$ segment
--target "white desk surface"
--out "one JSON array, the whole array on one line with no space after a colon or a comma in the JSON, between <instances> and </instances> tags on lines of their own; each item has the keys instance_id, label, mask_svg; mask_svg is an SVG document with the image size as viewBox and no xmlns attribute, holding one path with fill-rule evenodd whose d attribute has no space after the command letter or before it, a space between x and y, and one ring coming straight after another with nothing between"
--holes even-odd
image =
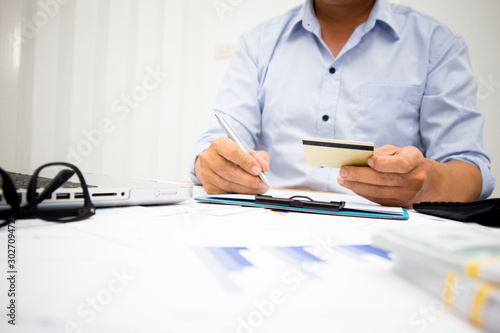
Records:
<instances>
[{"instance_id":1,"label":"white desk surface","mask_svg":"<svg viewBox=\"0 0 500 333\"><path fill-rule=\"evenodd\" d=\"M404 227L431 224L457 224L412 212L409 221L382 220L297 213L282 213L261 209L196 203L190 199L182 204L168 206L101 209L90 219L78 223L58 224L32 220L16 221L16 263L17 267L16 326L7 324L7 279L0 278L0 332L121 332L228 332L378 332L391 333L452 332L480 332L477 328L441 305L439 299L391 271L392 262L375 255L357 255L339 246L370 244L373 233L385 227ZM7 273L7 231L4 227L0 232L0 266L4 277ZM241 261L225 267L221 260L210 253L234 247L233 251ZM313 254L314 261L296 254Z\"/></svg>"}]
</instances>

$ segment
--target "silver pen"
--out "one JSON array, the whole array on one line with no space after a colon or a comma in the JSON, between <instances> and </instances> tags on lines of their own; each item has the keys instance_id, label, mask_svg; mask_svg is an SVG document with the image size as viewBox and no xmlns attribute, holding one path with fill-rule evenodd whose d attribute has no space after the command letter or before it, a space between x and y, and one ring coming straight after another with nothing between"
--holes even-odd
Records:
<instances>
[{"instance_id":1,"label":"silver pen","mask_svg":"<svg viewBox=\"0 0 500 333\"><path fill-rule=\"evenodd\" d=\"M244 150L247 154L251 155L250 153L236 135L232 130L228 124L220 114L216 112L215 115L221 126L229 138L230 138L237 143L240 148ZM272 186L263 172L262 171L259 175L260 179L264 182L269 189L272 189Z\"/></svg>"}]
</instances>

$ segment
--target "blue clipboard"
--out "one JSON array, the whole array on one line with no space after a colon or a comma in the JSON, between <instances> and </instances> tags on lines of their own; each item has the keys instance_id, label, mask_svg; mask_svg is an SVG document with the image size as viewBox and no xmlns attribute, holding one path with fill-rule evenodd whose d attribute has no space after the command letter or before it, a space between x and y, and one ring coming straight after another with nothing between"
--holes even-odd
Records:
<instances>
[{"instance_id":1,"label":"blue clipboard","mask_svg":"<svg viewBox=\"0 0 500 333\"><path fill-rule=\"evenodd\" d=\"M343 202L320 202L312 200L308 198L306 199L302 196L291 197L287 199L279 198L275 198L268 196L256 195L255 200L235 199L226 199L218 197L204 196L194 197L197 202L217 204L236 205L246 207L254 207L265 208L280 211L286 211L321 214L327 215L346 216L384 219L401 220L409 220L409 214L407 210L403 208L403 214L397 214L379 213L366 211L346 209L344 207Z\"/></svg>"}]
</instances>

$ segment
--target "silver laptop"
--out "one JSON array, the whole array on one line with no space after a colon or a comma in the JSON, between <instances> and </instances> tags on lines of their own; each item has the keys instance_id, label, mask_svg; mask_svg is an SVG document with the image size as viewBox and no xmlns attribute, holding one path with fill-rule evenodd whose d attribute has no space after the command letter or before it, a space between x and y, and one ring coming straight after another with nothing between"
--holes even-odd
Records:
<instances>
[{"instance_id":1,"label":"silver laptop","mask_svg":"<svg viewBox=\"0 0 500 333\"><path fill-rule=\"evenodd\" d=\"M189 183L185 185L180 183L135 179L123 178L91 174L83 174L88 187L92 202L95 207L113 207L139 205L162 205L179 203L192 197L192 187ZM80 202L80 204L83 197L83 193L76 176L73 176L64 187L60 188L53 193L50 198L43 201L43 206L49 205L60 206L72 206ZM26 204L26 193L27 183L23 187L23 182L27 182L32 175L28 172L8 172L15 184L18 192L21 198L21 206ZM5 199L0 186L0 210L5 210L10 208Z\"/></svg>"}]
</instances>

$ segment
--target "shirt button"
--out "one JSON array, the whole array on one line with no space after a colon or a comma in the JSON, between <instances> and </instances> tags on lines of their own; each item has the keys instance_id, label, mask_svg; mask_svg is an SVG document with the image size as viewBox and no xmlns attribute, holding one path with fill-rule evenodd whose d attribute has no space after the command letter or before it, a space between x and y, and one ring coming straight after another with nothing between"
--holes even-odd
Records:
<instances>
[{"instance_id":1,"label":"shirt button","mask_svg":"<svg viewBox=\"0 0 500 333\"><path fill-rule=\"evenodd\" d=\"M327 121L329 120L329 116L327 115L323 115L322 120L326 122Z\"/></svg>"},{"instance_id":2,"label":"shirt button","mask_svg":"<svg viewBox=\"0 0 500 333\"><path fill-rule=\"evenodd\" d=\"M337 71L336 70L334 67L331 67L329 70L330 73L333 74Z\"/></svg>"}]
</instances>

